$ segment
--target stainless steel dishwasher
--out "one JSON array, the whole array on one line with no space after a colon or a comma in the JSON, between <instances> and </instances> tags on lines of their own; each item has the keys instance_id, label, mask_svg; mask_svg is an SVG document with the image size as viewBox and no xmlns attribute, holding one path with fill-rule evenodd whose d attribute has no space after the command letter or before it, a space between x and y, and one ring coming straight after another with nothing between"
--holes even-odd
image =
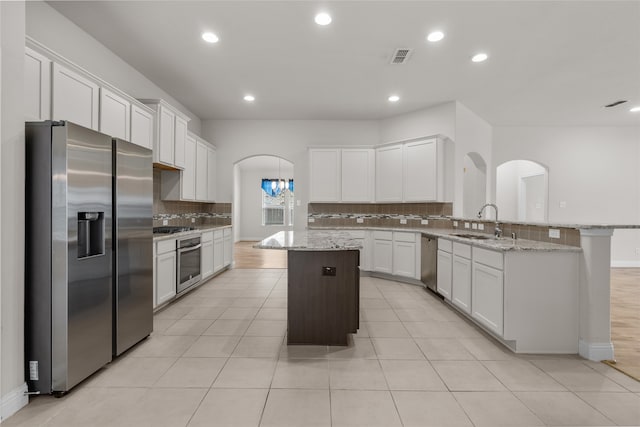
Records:
<instances>
[{"instance_id":1,"label":"stainless steel dishwasher","mask_svg":"<svg viewBox=\"0 0 640 427\"><path fill-rule=\"evenodd\" d=\"M421 281L425 284L427 288L437 293L437 252L438 248L437 243L437 238L423 235L421 237Z\"/></svg>"}]
</instances>

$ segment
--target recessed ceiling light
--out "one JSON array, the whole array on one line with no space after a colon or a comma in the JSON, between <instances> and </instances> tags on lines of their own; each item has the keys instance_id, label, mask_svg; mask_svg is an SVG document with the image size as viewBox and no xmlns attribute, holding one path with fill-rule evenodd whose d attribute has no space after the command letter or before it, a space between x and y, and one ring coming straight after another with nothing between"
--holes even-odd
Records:
<instances>
[{"instance_id":1,"label":"recessed ceiling light","mask_svg":"<svg viewBox=\"0 0 640 427\"><path fill-rule=\"evenodd\" d=\"M636 106L634 107L633 107L628 111L633 112L640 112L640 106Z\"/></svg>"},{"instance_id":2,"label":"recessed ceiling light","mask_svg":"<svg viewBox=\"0 0 640 427\"><path fill-rule=\"evenodd\" d=\"M481 62L485 61L488 57L489 56L485 53L478 53L471 58L472 62Z\"/></svg>"},{"instance_id":3,"label":"recessed ceiling light","mask_svg":"<svg viewBox=\"0 0 640 427\"><path fill-rule=\"evenodd\" d=\"M204 40L209 43L217 43L219 40L218 36L211 32L206 32L202 34L203 41Z\"/></svg>"},{"instance_id":4,"label":"recessed ceiling light","mask_svg":"<svg viewBox=\"0 0 640 427\"><path fill-rule=\"evenodd\" d=\"M388 101L391 102L398 102L400 98L400 97L396 95L392 95L388 97Z\"/></svg>"},{"instance_id":5,"label":"recessed ceiling light","mask_svg":"<svg viewBox=\"0 0 640 427\"><path fill-rule=\"evenodd\" d=\"M255 97L252 95L249 94L245 95L243 99L248 102L252 102L255 101Z\"/></svg>"},{"instance_id":6,"label":"recessed ceiling light","mask_svg":"<svg viewBox=\"0 0 640 427\"><path fill-rule=\"evenodd\" d=\"M430 33L429 33L427 37L427 40L430 42L436 42L442 40L444 37L444 33L440 31L434 31Z\"/></svg>"},{"instance_id":7,"label":"recessed ceiling light","mask_svg":"<svg viewBox=\"0 0 640 427\"><path fill-rule=\"evenodd\" d=\"M318 13L315 17L314 19L317 25L325 26L331 23L333 21L332 20L331 16L327 13L322 12L324 13Z\"/></svg>"}]
</instances>

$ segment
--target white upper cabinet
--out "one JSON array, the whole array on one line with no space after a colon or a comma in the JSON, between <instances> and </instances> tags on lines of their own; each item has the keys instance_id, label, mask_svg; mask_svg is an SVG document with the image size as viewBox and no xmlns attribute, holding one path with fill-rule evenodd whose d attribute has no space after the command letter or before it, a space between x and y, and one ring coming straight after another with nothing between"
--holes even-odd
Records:
<instances>
[{"instance_id":1,"label":"white upper cabinet","mask_svg":"<svg viewBox=\"0 0 640 427\"><path fill-rule=\"evenodd\" d=\"M162 100L156 99L141 99L139 101L145 104L155 111L157 121L154 132L154 140L153 155L154 163L159 163L163 165L178 169L184 169L186 160L185 155L185 144L187 136L188 117L174 107Z\"/></svg>"},{"instance_id":2,"label":"white upper cabinet","mask_svg":"<svg viewBox=\"0 0 640 427\"><path fill-rule=\"evenodd\" d=\"M149 149L153 149L154 118L153 114L134 104L131 104L131 121L130 142Z\"/></svg>"},{"instance_id":3,"label":"white upper cabinet","mask_svg":"<svg viewBox=\"0 0 640 427\"><path fill-rule=\"evenodd\" d=\"M372 202L374 197L375 153L374 149L351 149L343 148L341 151L341 202Z\"/></svg>"},{"instance_id":4,"label":"white upper cabinet","mask_svg":"<svg viewBox=\"0 0 640 427\"><path fill-rule=\"evenodd\" d=\"M51 117L51 67L52 61L29 48L25 48L24 90L25 116L25 120L30 121L36 121L49 120Z\"/></svg>"},{"instance_id":5,"label":"white upper cabinet","mask_svg":"<svg viewBox=\"0 0 640 427\"><path fill-rule=\"evenodd\" d=\"M196 145L196 140L191 137L187 137L185 141L184 155L185 157L185 166L182 172L182 199L187 200L196 200L196 160L197 162L196 153L197 150Z\"/></svg>"},{"instance_id":6,"label":"white upper cabinet","mask_svg":"<svg viewBox=\"0 0 640 427\"><path fill-rule=\"evenodd\" d=\"M207 201L214 202L217 196L216 185L216 175L217 167L216 158L217 158L215 149L211 147L207 147L207 171L208 169L207 178Z\"/></svg>"},{"instance_id":7,"label":"white upper cabinet","mask_svg":"<svg viewBox=\"0 0 640 427\"><path fill-rule=\"evenodd\" d=\"M402 182L403 160L403 145L397 145L387 146L376 149L376 202L403 202Z\"/></svg>"},{"instance_id":8,"label":"white upper cabinet","mask_svg":"<svg viewBox=\"0 0 640 427\"><path fill-rule=\"evenodd\" d=\"M437 150L437 143L436 139L431 139L408 143L404 145L404 159L403 178L404 176L403 199L406 202L410 202L433 201L437 200L437 187L438 183L437 176L438 171Z\"/></svg>"},{"instance_id":9,"label":"white upper cabinet","mask_svg":"<svg viewBox=\"0 0 640 427\"><path fill-rule=\"evenodd\" d=\"M176 115L175 120L175 126L174 149L175 147L174 162L175 166L185 168L185 143L187 136L187 121Z\"/></svg>"},{"instance_id":10,"label":"white upper cabinet","mask_svg":"<svg viewBox=\"0 0 640 427\"><path fill-rule=\"evenodd\" d=\"M100 88L100 120L99 131L105 134L128 141L130 140L131 103L122 97L105 88Z\"/></svg>"},{"instance_id":11,"label":"white upper cabinet","mask_svg":"<svg viewBox=\"0 0 640 427\"><path fill-rule=\"evenodd\" d=\"M67 120L82 126L96 130L98 130L99 124L99 86L93 81L54 62L53 64L52 115L52 120Z\"/></svg>"},{"instance_id":12,"label":"white upper cabinet","mask_svg":"<svg viewBox=\"0 0 640 427\"><path fill-rule=\"evenodd\" d=\"M203 143L199 141L196 148L197 153L196 156L196 179L195 183L196 193L196 199L204 201L208 200L208 189L209 185L213 185L208 178L208 147Z\"/></svg>"},{"instance_id":13,"label":"white upper cabinet","mask_svg":"<svg viewBox=\"0 0 640 427\"><path fill-rule=\"evenodd\" d=\"M338 202L341 200L340 195L340 157L341 149L309 149L309 167L310 179L309 183L310 187L309 198L309 202Z\"/></svg>"}]
</instances>

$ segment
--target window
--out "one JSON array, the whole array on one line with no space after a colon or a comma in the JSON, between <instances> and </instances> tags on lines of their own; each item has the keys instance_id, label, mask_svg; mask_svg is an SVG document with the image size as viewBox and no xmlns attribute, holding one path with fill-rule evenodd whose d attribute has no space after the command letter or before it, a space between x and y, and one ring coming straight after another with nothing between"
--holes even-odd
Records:
<instances>
[{"instance_id":1,"label":"window","mask_svg":"<svg viewBox=\"0 0 640 427\"><path fill-rule=\"evenodd\" d=\"M261 187L262 203L262 226L270 225L293 226L294 197L294 186L293 179L284 180L272 179L263 179Z\"/></svg>"}]
</instances>

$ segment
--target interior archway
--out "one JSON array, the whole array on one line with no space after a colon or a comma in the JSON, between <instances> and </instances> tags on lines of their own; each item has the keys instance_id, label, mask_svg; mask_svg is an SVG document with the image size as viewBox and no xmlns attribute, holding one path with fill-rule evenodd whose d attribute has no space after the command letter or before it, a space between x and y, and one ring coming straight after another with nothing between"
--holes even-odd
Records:
<instances>
[{"instance_id":1,"label":"interior archway","mask_svg":"<svg viewBox=\"0 0 640 427\"><path fill-rule=\"evenodd\" d=\"M499 165L496 170L496 203L500 210L500 219L528 222L544 223L548 221L548 168L544 165L530 160L512 160Z\"/></svg>"},{"instance_id":2,"label":"interior archway","mask_svg":"<svg viewBox=\"0 0 640 427\"><path fill-rule=\"evenodd\" d=\"M486 202L486 184L487 168L486 163L480 154L476 152L469 152L464 156L463 165L464 169L463 182L463 216L469 218L475 217L478 211Z\"/></svg>"}]
</instances>

